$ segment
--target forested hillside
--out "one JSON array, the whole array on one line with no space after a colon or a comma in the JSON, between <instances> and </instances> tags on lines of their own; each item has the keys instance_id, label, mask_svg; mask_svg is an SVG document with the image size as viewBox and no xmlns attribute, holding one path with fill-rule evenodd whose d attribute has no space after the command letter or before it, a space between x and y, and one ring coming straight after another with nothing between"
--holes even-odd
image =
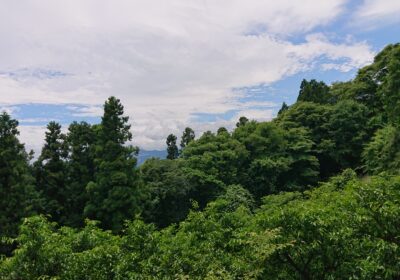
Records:
<instances>
[{"instance_id":1,"label":"forested hillside","mask_svg":"<svg viewBox=\"0 0 400 280\"><path fill-rule=\"evenodd\" d=\"M400 277L400 44L388 46L376 56L373 63L361 69L353 80L330 85L314 80L302 80L296 104L288 106L284 103L276 118L268 122L257 122L241 116L232 132L221 126L216 132L209 131L197 138L189 126L178 136L171 134L166 138L167 159L148 158L141 166L137 165L138 148L128 144L132 139L129 122L120 100L112 96L104 103L104 113L100 123L93 125L83 122L73 122L64 134L60 124L53 122L48 123L43 149L35 160L19 141L18 122L5 112L0 115L0 279L396 279Z\"/></svg>"}]
</instances>

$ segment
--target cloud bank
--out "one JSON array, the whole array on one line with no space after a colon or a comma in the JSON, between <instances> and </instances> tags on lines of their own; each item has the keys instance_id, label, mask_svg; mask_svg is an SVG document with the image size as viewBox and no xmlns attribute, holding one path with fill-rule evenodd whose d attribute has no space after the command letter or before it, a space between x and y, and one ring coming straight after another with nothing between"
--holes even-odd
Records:
<instances>
[{"instance_id":1,"label":"cloud bank","mask_svg":"<svg viewBox=\"0 0 400 280\"><path fill-rule=\"evenodd\" d=\"M237 117L246 114L251 118L263 120L272 118L271 104L243 101L245 92L232 89L262 84L267 85L299 72L316 68L348 71L366 64L372 59L374 53L368 43L352 41L333 42L327 35L312 32L315 28L327 25L336 19L344 10L346 1L342 0L315 1L311 0L297 1L227 0L115 1L91 0L80 1L22 0L3 3L0 12L0 105L10 108L19 104L33 103L77 105L86 105L75 110L76 116L95 116L101 114L99 107L109 95L114 95L121 99L133 123L134 143L146 149L163 148L166 135L172 132L179 134L186 125L191 125L198 132L223 126L232 127ZM44 127L30 126L21 128L23 141L40 146ZM231 120L219 119L209 122L197 122L193 117L197 113L222 114L232 111L236 112ZM295 44L289 39L299 35L305 39ZM358 14L363 15L362 8Z\"/></svg>"},{"instance_id":2,"label":"cloud bank","mask_svg":"<svg viewBox=\"0 0 400 280\"><path fill-rule=\"evenodd\" d=\"M366 25L367 28L376 28L377 26L399 22L400 22L400 1L394 0L365 0L362 4L357 10L355 14L355 22L359 25Z\"/></svg>"}]
</instances>

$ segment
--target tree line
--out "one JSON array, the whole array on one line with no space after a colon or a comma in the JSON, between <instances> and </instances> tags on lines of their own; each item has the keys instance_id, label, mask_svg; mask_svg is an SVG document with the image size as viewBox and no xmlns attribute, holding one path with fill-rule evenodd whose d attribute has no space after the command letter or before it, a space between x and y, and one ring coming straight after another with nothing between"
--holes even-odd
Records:
<instances>
[{"instance_id":1,"label":"tree line","mask_svg":"<svg viewBox=\"0 0 400 280\"><path fill-rule=\"evenodd\" d=\"M18 139L18 122L5 113L0 115L0 226L1 245L0 278L9 279L355 279L398 279L400 275L400 130L400 44L388 46L376 56L373 63L361 69L353 80L330 85L314 80L302 80L297 102L289 106L283 103L276 118L268 122L259 122L241 117L232 132L222 126L215 132L207 131L197 138L189 126L184 130L178 148L178 137L170 133L166 140L167 159L152 158L137 166L138 147L129 146L132 136L123 106L117 98L111 97L104 103L104 113L99 124L72 123L65 134L57 122L49 122L45 136L45 145L35 161Z\"/></svg>"}]
</instances>

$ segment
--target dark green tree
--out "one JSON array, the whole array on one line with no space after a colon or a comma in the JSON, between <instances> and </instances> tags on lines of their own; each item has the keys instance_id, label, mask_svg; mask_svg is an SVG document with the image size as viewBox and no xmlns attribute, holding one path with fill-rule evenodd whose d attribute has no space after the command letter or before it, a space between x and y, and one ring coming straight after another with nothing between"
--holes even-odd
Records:
<instances>
[{"instance_id":1,"label":"dark green tree","mask_svg":"<svg viewBox=\"0 0 400 280\"><path fill-rule=\"evenodd\" d=\"M217 134L217 135L225 133L229 133L227 129L224 127L220 127L219 129L218 127Z\"/></svg>"},{"instance_id":2,"label":"dark green tree","mask_svg":"<svg viewBox=\"0 0 400 280\"><path fill-rule=\"evenodd\" d=\"M173 160L174 159L178 158L179 154L179 150L176 143L177 139L177 137L173 134L169 134L166 141L167 147L167 159Z\"/></svg>"},{"instance_id":3,"label":"dark green tree","mask_svg":"<svg viewBox=\"0 0 400 280\"><path fill-rule=\"evenodd\" d=\"M289 108L286 113L280 116L275 121L281 125L286 129L301 127L306 128L312 141L314 142L313 150L320 163L320 169L321 177L325 179L334 174L346 168L356 168L360 164L362 148L366 143L373 132L368 122L368 108L364 105L358 102L348 99L344 99L333 105L319 104L311 102L298 102Z\"/></svg>"},{"instance_id":4,"label":"dark green tree","mask_svg":"<svg viewBox=\"0 0 400 280\"><path fill-rule=\"evenodd\" d=\"M314 79L308 81L304 79L301 83L299 94L297 101L302 101L318 103L322 104L331 102L330 101L330 97L329 88L323 81L318 82Z\"/></svg>"},{"instance_id":5,"label":"dark green tree","mask_svg":"<svg viewBox=\"0 0 400 280\"><path fill-rule=\"evenodd\" d=\"M88 194L86 191L86 185L94 179L94 164L93 151L96 138L95 132L91 125L85 122L73 122L69 127L68 133L66 138L66 142L68 147L67 179L66 190L66 203L65 207L66 211L66 224L75 227L83 225L83 211L88 199Z\"/></svg>"},{"instance_id":6,"label":"dark green tree","mask_svg":"<svg viewBox=\"0 0 400 280\"><path fill-rule=\"evenodd\" d=\"M389 121L394 124L399 125L400 123L400 44L396 44L394 45L390 45L383 50L380 55L386 58L384 68L381 69L382 75L384 75L382 83L379 85L378 92L381 97L383 101L384 107ZM379 59L379 55L376 57Z\"/></svg>"},{"instance_id":7,"label":"dark green tree","mask_svg":"<svg viewBox=\"0 0 400 280\"><path fill-rule=\"evenodd\" d=\"M249 158L246 169L242 169L241 175L239 173L240 183L245 187L259 200L262 196L283 191L303 190L316 183L319 177L319 164L313 150L313 142L304 128L296 128L284 129L275 123L269 122L259 123L253 132L242 139L242 141L249 153Z\"/></svg>"},{"instance_id":8,"label":"dark green tree","mask_svg":"<svg viewBox=\"0 0 400 280\"><path fill-rule=\"evenodd\" d=\"M98 132L97 139L94 149L95 157L94 161L95 167L94 181L88 183L86 189L88 193L88 201L85 207L84 212L85 216L89 218L101 221L103 227L117 231L121 230L125 219L132 219L139 210L138 175L135 167L137 162L136 157L138 149L125 143L131 140L132 136L128 122L129 118L124 115L124 109L119 99L111 97L105 102L104 109L104 114Z\"/></svg>"},{"instance_id":9,"label":"dark green tree","mask_svg":"<svg viewBox=\"0 0 400 280\"><path fill-rule=\"evenodd\" d=\"M244 145L234 138L228 133L221 133L216 135L211 133L204 133L199 139L195 141L183 151L182 157L188 160L186 165L196 170L200 170L206 174L213 177L227 185L238 183L238 177L247 159L248 153Z\"/></svg>"},{"instance_id":10,"label":"dark green tree","mask_svg":"<svg viewBox=\"0 0 400 280\"><path fill-rule=\"evenodd\" d=\"M186 163L183 159L179 159L172 161L153 158L145 161L140 167L140 176L143 183L143 188L146 193L144 204L145 208L142 214L145 221L154 223L160 227L164 227L183 220L187 215L192 205L193 194L195 186L191 181L189 176L184 167Z\"/></svg>"},{"instance_id":11,"label":"dark green tree","mask_svg":"<svg viewBox=\"0 0 400 280\"><path fill-rule=\"evenodd\" d=\"M334 144L328 135L328 123L332 110L332 106L319 104L311 102L297 102L287 110L285 114L279 116L275 121L286 129L303 127L308 131L311 139L314 143L313 149L320 164L320 174L322 179L328 178L331 175L338 172L341 168L338 164L332 157L332 152L334 152Z\"/></svg>"},{"instance_id":12,"label":"dark green tree","mask_svg":"<svg viewBox=\"0 0 400 280\"><path fill-rule=\"evenodd\" d=\"M328 146L333 147L330 151L330 155L340 167L342 170L348 168L355 168L360 167L362 150L364 146L370 138L372 133L369 128L368 123L368 110L366 106L357 102L349 100L345 100L336 104L332 109L327 125L327 130L326 139L324 139L324 143L328 143Z\"/></svg>"},{"instance_id":13,"label":"dark green tree","mask_svg":"<svg viewBox=\"0 0 400 280\"><path fill-rule=\"evenodd\" d=\"M181 144L180 142L181 149L184 149L189 143L195 139L195 135L194 131L190 127L186 127L181 138Z\"/></svg>"},{"instance_id":14,"label":"dark green tree","mask_svg":"<svg viewBox=\"0 0 400 280\"><path fill-rule=\"evenodd\" d=\"M245 125L240 126L233 130L232 135L232 137L242 143L244 143L245 139L252 133L257 129L258 123L257 121L253 120L252 121L248 121Z\"/></svg>"},{"instance_id":15,"label":"dark green tree","mask_svg":"<svg viewBox=\"0 0 400 280\"><path fill-rule=\"evenodd\" d=\"M238 122L236 123L236 127L240 127L246 125L249 121L249 119L243 116L241 117L240 117Z\"/></svg>"},{"instance_id":16,"label":"dark green tree","mask_svg":"<svg viewBox=\"0 0 400 280\"><path fill-rule=\"evenodd\" d=\"M66 186L66 179L67 167L66 162L67 152L65 140L65 136L61 130L61 125L53 121L47 125L47 130L45 133L45 142L40 155L36 162L34 164L34 171L37 187L42 193L44 200L44 209L46 213L50 215L54 221L65 223L65 206L67 201Z\"/></svg>"},{"instance_id":17,"label":"dark green tree","mask_svg":"<svg viewBox=\"0 0 400 280\"><path fill-rule=\"evenodd\" d=\"M31 176L28 164L29 157L25 150L24 145L19 142L18 137L19 133L18 128L18 121L14 120L7 113L3 112L0 116L0 239L6 237L16 237L17 230L22 218L33 214L38 206L39 200L38 192L35 190L33 177ZM10 246L5 245L0 243L0 255L4 253L9 253Z\"/></svg>"},{"instance_id":18,"label":"dark green tree","mask_svg":"<svg viewBox=\"0 0 400 280\"><path fill-rule=\"evenodd\" d=\"M384 172L392 174L400 174L400 130L396 126L388 125L383 128L377 131L370 142L366 145L363 154L364 170L369 174L378 174Z\"/></svg>"},{"instance_id":19,"label":"dark green tree","mask_svg":"<svg viewBox=\"0 0 400 280\"><path fill-rule=\"evenodd\" d=\"M283 102L281 107L279 111L278 112L278 116L280 115L289 109L289 106L284 102Z\"/></svg>"},{"instance_id":20,"label":"dark green tree","mask_svg":"<svg viewBox=\"0 0 400 280\"><path fill-rule=\"evenodd\" d=\"M366 66L359 70L355 79L351 81L333 84L330 91L336 100L350 99L361 103L368 107L369 114L369 119L370 126L376 129L383 126L388 120L394 124L398 123L400 97L399 99L400 85L399 81L400 75L400 43L386 46L379 54L376 55L372 64Z\"/></svg>"}]
</instances>

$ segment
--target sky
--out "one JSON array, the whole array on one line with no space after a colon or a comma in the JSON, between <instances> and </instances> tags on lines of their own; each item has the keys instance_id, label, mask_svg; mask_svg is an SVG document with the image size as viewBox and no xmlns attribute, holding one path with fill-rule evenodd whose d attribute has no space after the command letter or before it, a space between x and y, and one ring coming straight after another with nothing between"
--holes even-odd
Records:
<instances>
[{"instance_id":1,"label":"sky","mask_svg":"<svg viewBox=\"0 0 400 280\"><path fill-rule=\"evenodd\" d=\"M6 111L19 120L20 138L27 148L39 152L43 141L46 124L53 120L59 122L65 130L73 120L97 123L101 120L103 102L112 95L120 99L132 124L133 144L145 150L164 149L167 135L173 133L180 136L186 126L192 127L198 135L207 130L215 131L222 126L232 129L240 116L261 121L273 119L283 102L291 104L296 100L302 78L322 80L328 83L352 79L359 68L372 62L375 54L388 44L400 42L400 0L325 0L321 1L263 0L112 0L0 0L0 111Z\"/></svg>"}]
</instances>

